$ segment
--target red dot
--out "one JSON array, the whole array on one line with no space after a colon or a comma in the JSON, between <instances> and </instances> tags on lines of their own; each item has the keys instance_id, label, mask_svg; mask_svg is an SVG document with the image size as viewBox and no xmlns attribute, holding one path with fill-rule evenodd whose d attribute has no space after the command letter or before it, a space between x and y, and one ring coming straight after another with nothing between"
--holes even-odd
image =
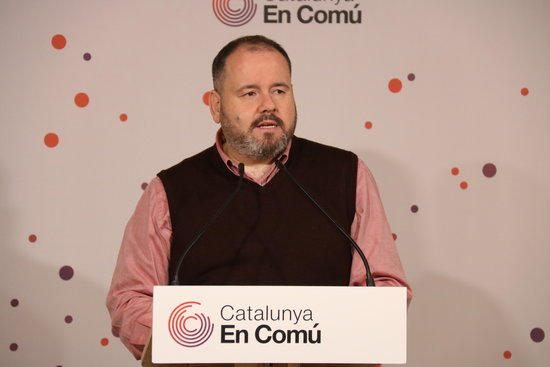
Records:
<instances>
[{"instance_id":1,"label":"red dot","mask_svg":"<svg viewBox=\"0 0 550 367\"><path fill-rule=\"evenodd\" d=\"M18 347L18 344L17 343L14 343L10 344L10 350L13 351L17 351Z\"/></svg>"},{"instance_id":2,"label":"red dot","mask_svg":"<svg viewBox=\"0 0 550 367\"><path fill-rule=\"evenodd\" d=\"M81 93L83 92L76 94L74 98L74 101L77 106L82 108L87 106L89 103L89 96L85 93Z\"/></svg>"},{"instance_id":3,"label":"red dot","mask_svg":"<svg viewBox=\"0 0 550 367\"><path fill-rule=\"evenodd\" d=\"M451 169L451 171L452 175L456 176L457 175L461 172L460 171L458 168L455 167Z\"/></svg>"},{"instance_id":4,"label":"red dot","mask_svg":"<svg viewBox=\"0 0 550 367\"><path fill-rule=\"evenodd\" d=\"M28 241L32 243L36 242L37 238L38 237L34 234L32 234L28 236Z\"/></svg>"},{"instance_id":5,"label":"red dot","mask_svg":"<svg viewBox=\"0 0 550 367\"><path fill-rule=\"evenodd\" d=\"M109 343L109 339L107 338L102 338L100 342L102 346L107 346Z\"/></svg>"},{"instance_id":6,"label":"red dot","mask_svg":"<svg viewBox=\"0 0 550 367\"><path fill-rule=\"evenodd\" d=\"M394 233L392 233L392 238L393 236L394 241L397 240L397 235Z\"/></svg>"},{"instance_id":7,"label":"red dot","mask_svg":"<svg viewBox=\"0 0 550 367\"><path fill-rule=\"evenodd\" d=\"M208 91L204 93L202 99L203 103L207 106L209 106L210 91Z\"/></svg>"},{"instance_id":8,"label":"red dot","mask_svg":"<svg viewBox=\"0 0 550 367\"><path fill-rule=\"evenodd\" d=\"M66 45L66 39L63 35L59 34L52 36L51 42L52 46L56 49L63 49Z\"/></svg>"},{"instance_id":9,"label":"red dot","mask_svg":"<svg viewBox=\"0 0 550 367\"><path fill-rule=\"evenodd\" d=\"M507 350L508 351L504 351L503 355L505 359L511 359L512 355L512 353L511 352Z\"/></svg>"},{"instance_id":10,"label":"red dot","mask_svg":"<svg viewBox=\"0 0 550 367\"><path fill-rule=\"evenodd\" d=\"M44 138L44 142L47 147L52 148L57 146L59 142L59 138L57 134L53 133L47 133Z\"/></svg>"},{"instance_id":11,"label":"red dot","mask_svg":"<svg viewBox=\"0 0 550 367\"><path fill-rule=\"evenodd\" d=\"M127 114L124 113L119 116L120 121L124 122L127 121L128 117Z\"/></svg>"},{"instance_id":12,"label":"red dot","mask_svg":"<svg viewBox=\"0 0 550 367\"><path fill-rule=\"evenodd\" d=\"M460 188L464 190L468 188L468 183L466 181L462 181L460 184Z\"/></svg>"},{"instance_id":13,"label":"red dot","mask_svg":"<svg viewBox=\"0 0 550 367\"><path fill-rule=\"evenodd\" d=\"M400 92L402 88L402 83L400 79L394 78L395 79L391 79L388 84L388 87L391 92L396 93Z\"/></svg>"},{"instance_id":14,"label":"red dot","mask_svg":"<svg viewBox=\"0 0 550 367\"><path fill-rule=\"evenodd\" d=\"M371 121L367 121L366 123L365 121L364 127L367 129L371 129L373 127L373 123Z\"/></svg>"},{"instance_id":15,"label":"red dot","mask_svg":"<svg viewBox=\"0 0 550 367\"><path fill-rule=\"evenodd\" d=\"M526 96L530 93L529 92L528 88L522 88L521 91L521 95Z\"/></svg>"}]
</instances>

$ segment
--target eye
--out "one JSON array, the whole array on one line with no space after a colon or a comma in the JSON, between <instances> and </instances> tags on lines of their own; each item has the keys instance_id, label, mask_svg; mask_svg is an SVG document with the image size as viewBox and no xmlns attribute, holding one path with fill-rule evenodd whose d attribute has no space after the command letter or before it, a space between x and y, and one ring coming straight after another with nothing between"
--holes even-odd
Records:
<instances>
[{"instance_id":1,"label":"eye","mask_svg":"<svg viewBox=\"0 0 550 367\"><path fill-rule=\"evenodd\" d=\"M251 97L256 95L256 92L254 91L250 91L245 93L242 95L246 97Z\"/></svg>"},{"instance_id":2,"label":"eye","mask_svg":"<svg viewBox=\"0 0 550 367\"><path fill-rule=\"evenodd\" d=\"M280 89L276 89L274 92L276 94L280 94L278 95L283 94L287 93L285 91L285 90Z\"/></svg>"}]
</instances>

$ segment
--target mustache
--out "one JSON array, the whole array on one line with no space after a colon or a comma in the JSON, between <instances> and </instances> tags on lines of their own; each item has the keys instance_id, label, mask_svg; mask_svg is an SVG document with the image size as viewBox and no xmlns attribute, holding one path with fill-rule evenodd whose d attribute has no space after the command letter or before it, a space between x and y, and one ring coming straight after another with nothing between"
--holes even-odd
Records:
<instances>
[{"instance_id":1,"label":"mustache","mask_svg":"<svg viewBox=\"0 0 550 367\"><path fill-rule=\"evenodd\" d=\"M279 126L284 126L285 124L283 120L277 116L271 113L269 113L261 116L255 120L251 123L251 129L252 129L256 127L261 123L264 121L269 120L276 122Z\"/></svg>"}]
</instances>

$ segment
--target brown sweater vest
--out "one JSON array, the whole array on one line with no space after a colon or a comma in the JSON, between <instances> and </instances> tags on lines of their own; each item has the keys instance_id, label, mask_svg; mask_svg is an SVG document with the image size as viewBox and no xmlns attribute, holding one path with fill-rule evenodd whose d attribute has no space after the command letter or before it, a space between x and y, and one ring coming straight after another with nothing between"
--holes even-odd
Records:
<instances>
[{"instance_id":1,"label":"brown sweater vest","mask_svg":"<svg viewBox=\"0 0 550 367\"><path fill-rule=\"evenodd\" d=\"M245 179L239 193L214 224L194 246L184 260L179 276L181 284L202 285L347 285L349 281L352 248L345 238L299 190L283 172L279 172L264 188ZM231 194L237 185L238 177L229 171L214 146L158 174L163 183L167 195L173 231L169 275L172 280L177 261L189 243ZM331 216L349 233L355 212L357 158L353 153L294 137L286 167Z\"/></svg>"}]
</instances>

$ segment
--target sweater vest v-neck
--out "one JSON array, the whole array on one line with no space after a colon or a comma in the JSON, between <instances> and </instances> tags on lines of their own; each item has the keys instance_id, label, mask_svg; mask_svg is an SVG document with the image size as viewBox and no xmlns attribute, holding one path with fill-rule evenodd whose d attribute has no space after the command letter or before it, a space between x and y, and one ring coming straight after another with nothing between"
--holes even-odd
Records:
<instances>
[{"instance_id":1,"label":"sweater vest v-neck","mask_svg":"<svg viewBox=\"0 0 550 367\"><path fill-rule=\"evenodd\" d=\"M284 172L278 172L264 187L245 179L237 196L217 220L188 253L183 262L179 275L181 284L204 285L347 285L349 281L352 252L349 242L335 227L294 184ZM178 260L191 241L237 187L238 177L228 170L214 146L157 174L164 186L167 195L172 227L172 240L169 267L169 275L172 280ZM294 137L286 167L321 206L349 233L355 214L357 156L350 152Z\"/></svg>"}]
</instances>

